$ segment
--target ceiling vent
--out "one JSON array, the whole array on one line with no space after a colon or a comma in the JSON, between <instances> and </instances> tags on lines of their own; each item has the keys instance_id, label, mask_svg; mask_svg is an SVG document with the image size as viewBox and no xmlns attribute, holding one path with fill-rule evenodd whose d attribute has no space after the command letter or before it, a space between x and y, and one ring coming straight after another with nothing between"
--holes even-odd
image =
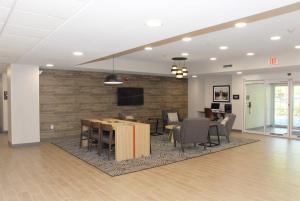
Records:
<instances>
[{"instance_id":1,"label":"ceiling vent","mask_svg":"<svg viewBox=\"0 0 300 201\"><path fill-rule=\"evenodd\" d=\"M234 66L231 64L226 64L228 65L223 65L223 68L230 68Z\"/></svg>"}]
</instances>

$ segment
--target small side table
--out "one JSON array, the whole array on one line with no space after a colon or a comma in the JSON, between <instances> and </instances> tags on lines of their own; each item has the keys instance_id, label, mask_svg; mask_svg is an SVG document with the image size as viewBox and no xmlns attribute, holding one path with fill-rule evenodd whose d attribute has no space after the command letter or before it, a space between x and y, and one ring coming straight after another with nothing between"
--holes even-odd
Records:
<instances>
[{"instance_id":1,"label":"small side table","mask_svg":"<svg viewBox=\"0 0 300 201\"><path fill-rule=\"evenodd\" d=\"M210 123L209 127L210 128L208 129L213 128L215 127L216 129L218 141L218 143L211 142L211 136L209 131L208 134L209 143L208 147L210 147L217 146L221 144L220 142L219 129L217 121L216 123Z\"/></svg>"}]
</instances>

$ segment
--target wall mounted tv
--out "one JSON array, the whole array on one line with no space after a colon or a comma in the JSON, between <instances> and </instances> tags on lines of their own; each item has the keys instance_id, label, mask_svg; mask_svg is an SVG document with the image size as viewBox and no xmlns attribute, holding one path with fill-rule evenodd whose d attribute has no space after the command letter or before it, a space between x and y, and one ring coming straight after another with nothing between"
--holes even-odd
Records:
<instances>
[{"instance_id":1,"label":"wall mounted tv","mask_svg":"<svg viewBox=\"0 0 300 201\"><path fill-rule=\"evenodd\" d=\"M117 88L117 94L118 102L118 106L122 106L139 105L143 105L144 103L144 89L142 88L131 88L127 87L125 88L121 87L123 88Z\"/></svg>"}]
</instances>

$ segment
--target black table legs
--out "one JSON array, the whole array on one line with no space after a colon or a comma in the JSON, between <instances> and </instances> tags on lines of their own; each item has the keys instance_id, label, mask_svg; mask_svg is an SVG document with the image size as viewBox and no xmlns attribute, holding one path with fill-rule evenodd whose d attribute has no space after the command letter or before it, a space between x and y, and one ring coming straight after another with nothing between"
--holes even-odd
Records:
<instances>
[{"instance_id":1,"label":"black table legs","mask_svg":"<svg viewBox=\"0 0 300 201\"><path fill-rule=\"evenodd\" d=\"M219 133L218 125L210 125L210 129L211 128L215 127L216 129L218 141L218 143L215 143L211 141L211 136L209 130L208 133L208 141L209 139L208 145L209 143L208 147L210 147L217 146L221 144L220 142L220 138Z\"/></svg>"}]
</instances>

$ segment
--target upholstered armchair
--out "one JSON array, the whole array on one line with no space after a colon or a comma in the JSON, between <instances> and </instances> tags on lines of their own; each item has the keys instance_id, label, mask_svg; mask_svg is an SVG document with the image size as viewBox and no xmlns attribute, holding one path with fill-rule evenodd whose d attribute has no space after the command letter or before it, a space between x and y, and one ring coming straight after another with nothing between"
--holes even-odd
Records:
<instances>
[{"instance_id":1,"label":"upholstered armchair","mask_svg":"<svg viewBox=\"0 0 300 201\"><path fill-rule=\"evenodd\" d=\"M181 126L178 126L174 127L173 132L174 144L175 148L177 142L181 144L182 153L183 151L184 153L184 149L183 145L189 143L194 143L194 147L196 144L200 144L204 146L206 150L206 145L208 141L209 121L208 119L204 118L193 118L191 119L186 119L182 122Z\"/></svg>"},{"instance_id":2,"label":"upholstered armchair","mask_svg":"<svg viewBox=\"0 0 300 201\"><path fill-rule=\"evenodd\" d=\"M212 123L212 122L209 124L217 124L217 127L211 127L209 131L210 135L210 136L217 135L217 130L216 130L218 127L219 136L225 136L227 140L228 144L230 141L230 134L236 118L236 115L234 114L227 114L224 119L221 120L217 122Z\"/></svg>"}]
</instances>

